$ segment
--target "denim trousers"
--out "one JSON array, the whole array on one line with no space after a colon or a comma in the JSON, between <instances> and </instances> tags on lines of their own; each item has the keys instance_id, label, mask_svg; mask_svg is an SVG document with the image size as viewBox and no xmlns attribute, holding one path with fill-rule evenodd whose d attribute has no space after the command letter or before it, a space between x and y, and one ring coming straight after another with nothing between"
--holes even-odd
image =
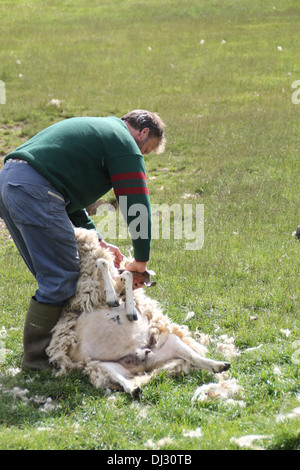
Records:
<instances>
[{"instance_id":1,"label":"denim trousers","mask_svg":"<svg viewBox=\"0 0 300 470\"><path fill-rule=\"evenodd\" d=\"M62 305L75 293L80 269L80 264L73 227L67 213L66 208L68 202L47 180L24 161L14 160L8 160L0 173L0 217L4 220L12 238L27 266L36 279L38 286L35 295L38 302L50 305Z\"/></svg>"}]
</instances>

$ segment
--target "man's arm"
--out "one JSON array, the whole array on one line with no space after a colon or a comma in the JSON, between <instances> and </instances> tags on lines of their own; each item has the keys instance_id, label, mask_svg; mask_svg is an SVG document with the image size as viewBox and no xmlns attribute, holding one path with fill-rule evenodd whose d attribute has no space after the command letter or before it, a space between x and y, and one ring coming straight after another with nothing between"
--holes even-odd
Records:
<instances>
[{"instance_id":1,"label":"man's arm","mask_svg":"<svg viewBox=\"0 0 300 470\"><path fill-rule=\"evenodd\" d=\"M97 231L96 227L94 223L90 217L88 215L85 209L81 209L83 210L77 210L69 214L68 214L71 221L75 227L80 227L88 229L93 229Z\"/></svg>"},{"instance_id":2,"label":"man's arm","mask_svg":"<svg viewBox=\"0 0 300 470\"><path fill-rule=\"evenodd\" d=\"M114 191L122 214L129 228L136 262L147 262L150 257L151 233L151 210L150 201L145 172L144 161L142 155L128 155L130 156L118 157L108 160L107 165Z\"/></svg>"}]
</instances>

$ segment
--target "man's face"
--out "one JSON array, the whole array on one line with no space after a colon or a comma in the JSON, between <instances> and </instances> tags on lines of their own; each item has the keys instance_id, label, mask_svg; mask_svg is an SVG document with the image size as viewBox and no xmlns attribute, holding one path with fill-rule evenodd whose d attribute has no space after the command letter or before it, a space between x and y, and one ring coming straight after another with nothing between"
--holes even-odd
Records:
<instances>
[{"instance_id":1,"label":"man's face","mask_svg":"<svg viewBox=\"0 0 300 470\"><path fill-rule=\"evenodd\" d=\"M149 138L148 136L149 132L149 128L145 128L141 131L137 129L134 129L129 123L125 121L125 123L129 129L130 133L136 142L142 154L148 154L150 153L158 146L159 142L159 138L157 137L153 137Z\"/></svg>"},{"instance_id":2,"label":"man's face","mask_svg":"<svg viewBox=\"0 0 300 470\"><path fill-rule=\"evenodd\" d=\"M152 152L158 145L159 143L159 139L158 137L154 137L150 138L146 137L143 141L138 142L138 146L142 154L148 154Z\"/></svg>"}]
</instances>

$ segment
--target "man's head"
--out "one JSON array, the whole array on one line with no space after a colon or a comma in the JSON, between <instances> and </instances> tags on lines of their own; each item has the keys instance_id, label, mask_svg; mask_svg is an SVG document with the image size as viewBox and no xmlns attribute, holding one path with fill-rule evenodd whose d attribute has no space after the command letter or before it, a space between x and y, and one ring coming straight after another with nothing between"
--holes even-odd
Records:
<instances>
[{"instance_id":1,"label":"man's head","mask_svg":"<svg viewBox=\"0 0 300 470\"><path fill-rule=\"evenodd\" d=\"M126 123L126 124L132 136L135 140L142 154L147 154L151 152L160 153L164 151L166 140L164 136L164 129L165 125L157 114L144 110L134 110L120 118Z\"/></svg>"}]
</instances>

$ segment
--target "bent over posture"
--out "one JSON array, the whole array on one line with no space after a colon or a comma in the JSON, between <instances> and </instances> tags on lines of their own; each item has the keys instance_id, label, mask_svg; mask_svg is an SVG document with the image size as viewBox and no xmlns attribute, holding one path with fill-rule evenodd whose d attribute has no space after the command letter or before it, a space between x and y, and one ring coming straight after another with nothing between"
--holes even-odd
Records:
<instances>
[{"instance_id":1,"label":"bent over posture","mask_svg":"<svg viewBox=\"0 0 300 470\"><path fill-rule=\"evenodd\" d=\"M64 304L75 293L80 270L80 264L72 225L88 229L97 230L93 222L84 210L113 188L118 200L121 195L127 197L127 203L123 215L129 226L133 219L131 206L138 203L145 207L147 216L147 237L132 237L135 260L126 267L130 271L144 272L150 256L151 230L151 211L143 155L155 151L160 154L164 147L164 125L158 115L142 110L135 110L122 117L81 117L64 120L45 129L5 157L5 164L0 174L0 215L4 220L16 245L26 264L36 279L39 287L30 302L24 329L24 348L23 367L38 369L48 367L48 359L45 350L51 339L51 331L59 319ZM100 245L107 248L114 254L116 268L124 258L116 246L107 244L98 233Z\"/></svg>"}]
</instances>

